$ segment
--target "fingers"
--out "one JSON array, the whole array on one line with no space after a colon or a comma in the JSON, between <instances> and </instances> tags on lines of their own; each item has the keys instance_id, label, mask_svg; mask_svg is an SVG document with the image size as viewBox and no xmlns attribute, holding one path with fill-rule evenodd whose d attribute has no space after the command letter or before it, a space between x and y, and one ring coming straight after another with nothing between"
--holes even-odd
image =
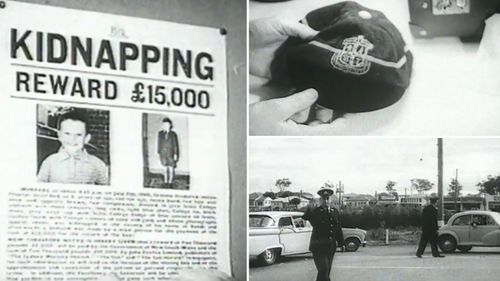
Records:
<instances>
[{"instance_id":1,"label":"fingers","mask_svg":"<svg viewBox=\"0 0 500 281\"><path fill-rule=\"evenodd\" d=\"M336 119L330 123L323 123L320 121L314 121L307 125L298 124L289 119L285 124L285 128L282 131L286 131L288 135L340 135L344 134L348 129L348 122L346 118L342 117Z\"/></svg>"},{"instance_id":2,"label":"fingers","mask_svg":"<svg viewBox=\"0 0 500 281\"><path fill-rule=\"evenodd\" d=\"M289 119L293 115L308 109L316 100L318 96L317 90L312 89L308 89L303 91L284 98L269 100L269 104L273 109L275 111L276 117L279 121L283 121Z\"/></svg>"},{"instance_id":3,"label":"fingers","mask_svg":"<svg viewBox=\"0 0 500 281\"><path fill-rule=\"evenodd\" d=\"M299 22L281 18L273 17L269 18L263 18L250 21L249 25L250 49L254 47L270 44L274 42L282 42L288 37L296 37L305 40L310 40L319 33L319 32L306 25Z\"/></svg>"},{"instance_id":4,"label":"fingers","mask_svg":"<svg viewBox=\"0 0 500 281\"><path fill-rule=\"evenodd\" d=\"M315 114L316 120L320 121L324 123L331 123L333 119L333 115L334 113L332 109L330 109L317 105L317 110L316 108Z\"/></svg>"},{"instance_id":5,"label":"fingers","mask_svg":"<svg viewBox=\"0 0 500 281\"><path fill-rule=\"evenodd\" d=\"M318 31L317 31L306 25L299 22L287 21L282 21L281 24L283 34L287 36L297 37L298 38L309 41L310 40L320 32Z\"/></svg>"},{"instance_id":6,"label":"fingers","mask_svg":"<svg viewBox=\"0 0 500 281\"><path fill-rule=\"evenodd\" d=\"M309 118L310 111L310 107L309 107L304 110L300 112L295 113L290 119L294 121L299 124L306 123L306 122Z\"/></svg>"}]
</instances>

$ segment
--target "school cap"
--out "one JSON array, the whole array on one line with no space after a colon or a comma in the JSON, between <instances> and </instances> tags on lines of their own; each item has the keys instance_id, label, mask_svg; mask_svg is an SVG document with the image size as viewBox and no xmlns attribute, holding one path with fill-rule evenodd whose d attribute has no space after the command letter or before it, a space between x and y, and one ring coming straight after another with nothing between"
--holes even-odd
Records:
<instances>
[{"instance_id":1,"label":"school cap","mask_svg":"<svg viewBox=\"0 0 500 281\"><path fill-rule=\"evenodd\" d=\"M323 187L316 193L322 197L327 197L331 196L334 192L333 189L325 187Z\"/></svg>"},{"instance_id":2,"label":"school cap","mask_svg":"<svg viewBox=\"0 0 500 281\"><path fill-rule=\"evenodd\" d=\"M273 78L278 78L274 81L286 80L299 91L309 88L314 88L319 92L318 104L325 107L343 112L363 112L377 110L391 105L399 100L409 85L412 69L413 58L404 41L399 31L385 16L382 12L367 8L354 2L347 1L310 11L301 22L320 32L309 42L294 38L289 38L277 51L271 67Z\"/></svg>"}]
</instances>

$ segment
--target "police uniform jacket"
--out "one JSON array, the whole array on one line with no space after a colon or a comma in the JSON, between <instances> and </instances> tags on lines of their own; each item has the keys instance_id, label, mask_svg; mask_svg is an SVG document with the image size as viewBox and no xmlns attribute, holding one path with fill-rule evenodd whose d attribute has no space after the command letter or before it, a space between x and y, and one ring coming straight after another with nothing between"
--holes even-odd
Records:
<instances>
[{"instance_id":1,"label":"police uniform jacket","mask_svg":"<svg viewBox=\"0 0 500 281\"><path fill-rule=\"evenodd\" d=\"M342 229L339 217L339 212L334 208L330 208L319 206L320 207L308 208L304 214L302 219L309 220L313 228L312 234L310 240L309 250L313 252L323 250L331 250L336 248L336 246L343 246L343 236Z\"/></svg>"}]
</instances>

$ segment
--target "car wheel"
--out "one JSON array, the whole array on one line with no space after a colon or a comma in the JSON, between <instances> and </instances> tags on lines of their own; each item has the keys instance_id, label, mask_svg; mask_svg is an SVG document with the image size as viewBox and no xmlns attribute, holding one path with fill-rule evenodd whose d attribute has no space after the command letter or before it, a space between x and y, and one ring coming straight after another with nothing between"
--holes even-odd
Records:
<instances>
[{"instance_id":1,"label":"car wheel","mask_svg":"<svg viewBox=\"0 0 500 281\"><path fill-rule=\"evenodd\" d=\"M440 237L439 238L439 247L443 252L447 253L451 253L455 251L457 247L457 244L455 238L449 235L444 235Z\"/></svg>"},{"instance_id":2,"label":"car wheel","mask_svg":"<svg viewBox=\"0 0 500 281\"><path fill-rule=\"evenodd\" d=\"M358 239L351 237L349 238L348 238L344 241L345 249L348 252L353 252L357 251L360 245L360 243Z\"/></svg>"},{"instance_id":3,"label":"car wheel","mask_svg":"<svg viewBox=\"0 0 500 281\"><path fill-rule=\"evenodd\" d=\"M472 246L457 246L457 247L461 252L465 253L469 252L472 248Z\"/></svg>"},{"instance_id":4,"label":"car wheel","mask_svg":"<svg viewBox=\"0 0 500 281\"><path fill-rule=\"evenodd\" d=\"M259 258L261 262L265 265L270 265L274 264L277 258L278 252L276 249L266 249L263 253L259 255Z\"/></svg>"}]
</instances>

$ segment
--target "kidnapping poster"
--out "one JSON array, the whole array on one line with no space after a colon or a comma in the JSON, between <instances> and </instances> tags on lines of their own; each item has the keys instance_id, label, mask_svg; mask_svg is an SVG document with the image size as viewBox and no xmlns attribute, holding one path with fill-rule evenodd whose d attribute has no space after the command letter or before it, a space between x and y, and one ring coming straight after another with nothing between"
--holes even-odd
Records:
<instances>
[{"instance_id":1,"label":"kidnapping poster","mask_svg":"<svg viewBox=\"0 0 500 281\"><path fill-rule=\"evenodd\" d=\"M219 29L8 1L6 6L0 10L1 34L0 57L1 71L0 118L3 130L0 148L1 161L0 248L0 280L97 280L100 276L111 273L125 280L166 280L185 268L208 268L230 273L229 248L229 185L227 145L227 93L225 35Z\"/></svg>"}]
</instances>

